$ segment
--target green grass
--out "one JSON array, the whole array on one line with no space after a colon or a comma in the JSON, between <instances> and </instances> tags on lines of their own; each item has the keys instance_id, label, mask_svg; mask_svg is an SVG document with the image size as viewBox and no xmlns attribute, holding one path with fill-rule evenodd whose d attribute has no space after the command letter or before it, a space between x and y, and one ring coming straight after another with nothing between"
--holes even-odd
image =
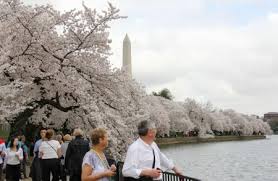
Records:
<instances>
[{"instance_id":1,"label":"green grass","mask_svg":"<svg viewBox=\"0 0 278 181\"><path fill-rule=\"evenodd\" d=\"M9 132L5 130L1 130L0 128L0 138L2 138L7 139L9 135Z\"/></svg>"}]
</instances>

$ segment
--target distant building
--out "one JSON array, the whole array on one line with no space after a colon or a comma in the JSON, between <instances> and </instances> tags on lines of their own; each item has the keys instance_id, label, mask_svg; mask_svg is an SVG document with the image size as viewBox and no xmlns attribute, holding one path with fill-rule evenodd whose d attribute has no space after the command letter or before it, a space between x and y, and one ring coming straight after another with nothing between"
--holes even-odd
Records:
<instances>
[{"instance_id":1,"label":"distant building","mask_svg":"<svg viewBox=\"0 0 278 181\"><path fill-rule=\"evenodd\" d=\"M264 121L268 122L270 126L275 133L278 133L278 112L269 112L265 114L264 115Z\"/></svg>"},{"instance_id":2,"label":"distant building","mask_svg":"<svg viewBox=\"0 0 278 181\"><path fill-rule=\"evenodd\" d=\"M264 115L264 121L273 120L277 120L278 122L278 112L269 112L265 114Z\"/></svg>"}]
</instances>

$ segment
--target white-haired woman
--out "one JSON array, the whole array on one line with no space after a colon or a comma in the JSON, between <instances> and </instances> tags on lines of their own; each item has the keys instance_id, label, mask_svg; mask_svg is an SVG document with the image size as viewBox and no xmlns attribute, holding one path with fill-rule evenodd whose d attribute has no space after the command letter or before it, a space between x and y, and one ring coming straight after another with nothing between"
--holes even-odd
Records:
<instances>
[{"instance_id":1,"label":"white-haired woman","mask_svg":"<svg viewBox=\"0 0 278 181\"><path fill-rule=\"evenodd\" d=\"M62 143L61 148L62 155L61 160L62 168L60 170L60 176L62 180L62 181L66 181L67 174L65 170L65 163L66 153L68 146L68 145L72 139L72 137L68 134L66 134L63 138L64 142Z\"/></svg>"}]
</instances>

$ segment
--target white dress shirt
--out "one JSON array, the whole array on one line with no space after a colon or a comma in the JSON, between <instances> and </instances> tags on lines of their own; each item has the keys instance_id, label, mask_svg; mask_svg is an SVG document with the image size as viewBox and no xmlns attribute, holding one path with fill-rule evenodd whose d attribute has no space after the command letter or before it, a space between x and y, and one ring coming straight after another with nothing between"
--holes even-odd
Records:
<instances>
[{"instance_id":1,"label":"white dress shirt","mask_svg":"<svg viewBox=\"0 0 278 181\"><path fill-rule=\"evenodd\" d=\"M128 149L122 172L125 177L128 177L139 178L141 173L143 169L151 169L153 164L154 157L153 155L153 151L154 149L155 157L155 168L158 168L164 170L170 170L174 168L173 162L170 161L164 154L160 152L160 150L155 142L154 142L150 145L146 143L140 138L138 138ZM162 179L162 175L159 175L161 176L160 177L156 179Z\"/></svg>"}]
</instances>

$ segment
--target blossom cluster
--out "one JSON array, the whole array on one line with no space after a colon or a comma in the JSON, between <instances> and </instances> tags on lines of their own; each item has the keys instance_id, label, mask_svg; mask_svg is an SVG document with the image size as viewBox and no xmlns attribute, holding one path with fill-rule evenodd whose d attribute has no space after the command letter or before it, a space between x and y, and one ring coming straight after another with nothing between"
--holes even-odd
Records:
<instances>
[{"instance_id":1,"label":"blossom cluster","mask_svg":"<svg viewBox=\"0 0 278 181\"><path fill-rule=\"evenodd\" d=\"M171 132L180 132L187 134L191 131L197 130L201 135L213 130L222 131L239 131L247 135L257 132L266 133L270 132L269 126L261 120L231 111L212 111L205 108L193 100L188 99L183 103L171 101L158 97L147 95L143 87L129 77L125 72L118 69L112 68L108 59L111 54L110 48L109 29L109 22L125 17L119 16L119 10L109 3L108 9L100 12L83 5L83 10L74 10L62 13L56 10L51 5L39 6L27 6L19 0L0 0L0 7L0 122L9 122L12 127L22 127L27 124L39 125L45 127L57 129L70 130L77 127L81 128L88 132L94 127L102 127L108 130L111 139L110 144L110 150L117 159L123 158L128 145L136 138L136 127L138 122L146 119L155 121L158 128L158 136L169 136Z\"/></svg>"}]
</instances>

